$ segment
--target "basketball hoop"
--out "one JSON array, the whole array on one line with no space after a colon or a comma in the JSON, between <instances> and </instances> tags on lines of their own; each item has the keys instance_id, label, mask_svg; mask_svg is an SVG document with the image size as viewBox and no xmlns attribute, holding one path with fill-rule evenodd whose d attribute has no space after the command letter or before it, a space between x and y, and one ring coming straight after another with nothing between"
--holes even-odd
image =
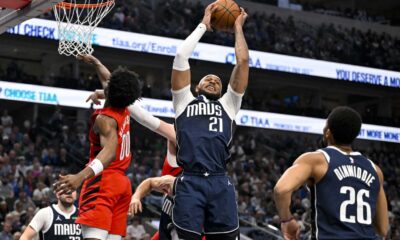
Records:
<instances>
[{"instance_id":1,"label":"basketball hoop","mask_svg":"<svg viewBox=\"0 0 400 240\"><path fill-rule=\"evenodd\" d=\"M69 56L73 55L74 56L87 54L91 54L93 52L92 41L92 34L94 30L106 15L111 11L115 4L114 0L70 0L61 2L53 7L56 20L58 22L59 42L58 53Z\"/></svg>"}]
</instances>

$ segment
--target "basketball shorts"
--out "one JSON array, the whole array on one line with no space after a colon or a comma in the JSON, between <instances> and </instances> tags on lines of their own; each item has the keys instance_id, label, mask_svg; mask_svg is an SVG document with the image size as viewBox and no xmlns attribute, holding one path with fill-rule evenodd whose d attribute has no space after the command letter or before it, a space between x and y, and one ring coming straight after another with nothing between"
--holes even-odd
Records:
<instances>
[{"instance_id":1,"label":"basketball shorts","mask_svg":"<svg viewBox=\"0 0 400 240\"><path fill-rule=\"evenodd\" d=\"M219 235L221 239L231 239L225 238L219 234L227 234L237 232L239 227L237 205L234 186L231 182L229 177L224 174L208 176L198 175L192 175L185 173L176 179L174 188L175 200L172 215L172 220L177 229L180 239L183 232L194 234L200 237L195 239L201 239L200 236L204 233L208 237L214 235Z\"/></svg>"},{"instance_id":2,"label":"basketball shorts","mask_svg":"<svg viewBox=\"0 0 400 240\"><path fill-rule=\"evenodd\" d=\"M167 240L171 240L171 233L174 229L174 228L171 217L173 205L173 200L170 196L166 196L164 199L160 220L159 229L159 239Z\"/></svg>"},{"instance_id":3,"label":"basketball shorts","mask_svg":"<svg viewBox=\"0 0 400 240\"><path fill-rule=\"evenodd\" d=\"M110 170L109 171L105 170L101 174L86 180L83 185L80 195L79 204L79 215L76 222L90 227L102 229L108 231L109 234L124 236L126 235L127 223L127 215L132 193L131 184L129 178L122 172Z\"/></svg>"}]
</instances>

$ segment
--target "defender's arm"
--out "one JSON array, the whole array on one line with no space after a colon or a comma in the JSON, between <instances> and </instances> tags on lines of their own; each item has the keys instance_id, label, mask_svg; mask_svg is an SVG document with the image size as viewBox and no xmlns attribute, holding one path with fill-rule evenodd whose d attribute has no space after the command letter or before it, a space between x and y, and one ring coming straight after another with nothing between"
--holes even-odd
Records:
<instances>
[{"instance_id":1,"label":"defender's arm","mask_svg":"<svg viewBox=\"0 0 400 240\"><path fill-rule=\"evenodd\" d=\"M174 144L176 141L175 130L173 125L166 122L152 115L147 111L143 108L141 106L139 101L135 101L134 104L130 105L128 108L131 117L140 124L145 127L154 132L155 132L173 142ZM104 90L97 90L90 95L86 101L87 103L90 99L94 104L100 104L100 99L105 99Z\"/></svg>"},{"instance_id":2,"label":"defender's arm","mask_svg":"<svg viewBox=\"0 0 400 240\"><path fill-rule=\"evenodd\" d=\"M102 147L103 147L94 160L84 169L75 175L68 175L64 176L60 175L60 179L55 185L56 190L58 194L68 193L73 191L77 189L82 183L86 179L90 178L98 174L105 168L115 159L116 155L116 151L118 144L117 124L114 119L104 115L98 115L94 124L94 128L100 136L100 142Z\"/></svg>"},{"instance_id":3,"label":"defender's arm","mask_svg":"<svg viewBox=\"0 0 400 240\"><path fill-rule=\"evenodd\" d=\"M137 187L135 192L132 197L128 213L131 215L134 215L140 212L142 212L142 208L141 199L148 195L152 190L168 194L170 193L174 183L175 177L168 175L160 177L149 178L145 180Z\"/></svg>"},{"instance_id":4,"label":"defender's arm","mask_svg":"<svg viewBox=\"0 0 400 240\"><path fill-rule=\"evenodd\" d=\"M78 54L77 59L82 60L86 63L93 66L96 70L96 72L99 78L102 85L103 89L106 87L111 76L111 72L103 65L101 61L92 55L79 55Z\"/></svg>"}]
</instances>

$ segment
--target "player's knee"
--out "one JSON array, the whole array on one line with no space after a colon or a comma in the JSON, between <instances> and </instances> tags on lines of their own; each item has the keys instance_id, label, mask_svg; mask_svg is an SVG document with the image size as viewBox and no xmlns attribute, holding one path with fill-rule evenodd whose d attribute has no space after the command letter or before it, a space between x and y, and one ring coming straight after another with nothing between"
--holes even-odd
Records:
<instances>
[{"instance_id":1,"label":"player's knee","mask_svg":"<svg viewBox=\"0 0 400 240\"><path fill-rule=\"evenodd\" d=\"M240 230L238 229L234 231L229 233L217 234L207 234L206 237L207 240L222 240L220 239L229 240L239 240L240 238Z\"/></svg>"}]
</instances>

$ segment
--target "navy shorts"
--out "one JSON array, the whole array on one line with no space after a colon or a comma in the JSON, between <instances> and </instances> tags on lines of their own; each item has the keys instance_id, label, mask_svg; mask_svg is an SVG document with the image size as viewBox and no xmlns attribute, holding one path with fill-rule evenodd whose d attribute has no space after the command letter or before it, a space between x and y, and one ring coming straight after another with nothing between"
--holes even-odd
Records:
<instances>
[{"instance_id":1,"label":"navy shorts","mask_svg":"<svg viewBox=\"0 0 400 240\"><path fill-rule=\"evenodd\" d=\"M167 196L164 199L161 215L160 219L159 230L159 239L162 240L171 240L171 232L174 228L171 217L172 210L173 204L173 200L171 197Z\"/></svg>"},{"instance_id":2,"label":"navy shorts","mask_svg":"<svg viewBox=\"0 0 400 240\"><path fill-rule=\"evenodd\" d=\"M234 232L239 228L237 205L234 186L231 182L229 177L224 174L215 176L190 175L185 173L176 179L174 189L174 205L172 213L172 219L175 226L179 229L188 232L194 233L198 235L205 234L218 234Z\"/></svg>"}]
</instances>

